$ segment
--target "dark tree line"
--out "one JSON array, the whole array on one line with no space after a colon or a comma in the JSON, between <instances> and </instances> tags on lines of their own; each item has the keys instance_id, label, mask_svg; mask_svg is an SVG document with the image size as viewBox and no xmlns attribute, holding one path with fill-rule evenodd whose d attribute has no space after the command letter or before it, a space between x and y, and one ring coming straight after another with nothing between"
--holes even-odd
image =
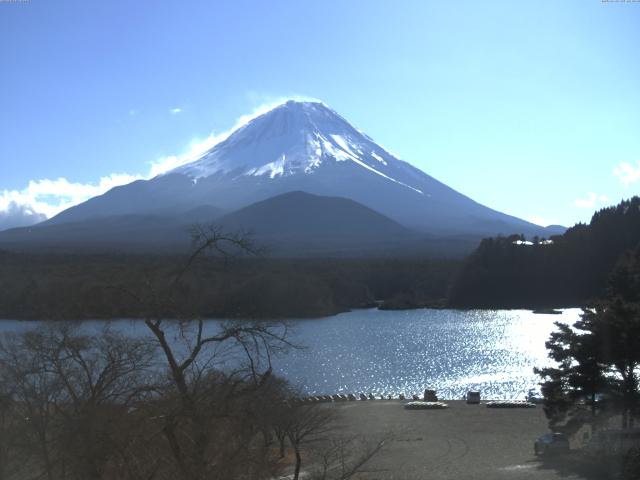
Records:
<instances>
[{"instance_id":1,"label":"dark tree line","mask_svg":"<svg viewBox=\"0 0 640 480\"><path fill-rule=\"evenodd\" d=\"M594 214L589 225L579 224L567 230L564 235L551 237L551 243L533 238L533 245L522 244L520 235L485 239L465 262L453 283L448 300L451 306L493 308L577 306L605 294L608 275L619 257L627 250L635 248L640 242L640 197L634 197L615 206L603 209Z\"/></svg>"},{"instance_id":2,"label":"dark tree line","mask_svg":"<svg viewBox=\"0 0 640 480\"><path fill-rule=\"evenodd\" d=\"M276 259L252 256L228 262L220 258L197 258L182 279L179 292L174 293L175 300L182 310L188 309L204 317L245 318L288 318L332 315L349 309L375 305L375 300L386 301L405 296L412 306L442 301L446 296L450 281L458 266L458 261L421 259ZM11 253L0 251L0 318L21 319L145 318L144 308L132 297L112 287L117 284L134 291L147 286L160 288L180 270L185 258L174 255L94 255ZM169 316L172 312L167 310L164 315Z\"/></svg>"}]
</instances>

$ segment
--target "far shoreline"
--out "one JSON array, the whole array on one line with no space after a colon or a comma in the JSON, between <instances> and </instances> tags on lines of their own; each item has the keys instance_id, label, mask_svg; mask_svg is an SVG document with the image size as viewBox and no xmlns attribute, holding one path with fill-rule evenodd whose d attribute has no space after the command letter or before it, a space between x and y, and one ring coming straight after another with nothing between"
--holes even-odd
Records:
<instances>
[{"instance_id":1,"label":"far shoreline","mask_svg":"<svg viewBox=\"0 0 640 480\"><path fill-rule=\"evenodd\" d=\"M260 316L241 316L235 317L208 315L193 318L189 320L201 319L206 320L237 321L245 322L250 321L268 322L293 321L306 321L332 317L342 314L362 310L373 310L393 312L425 310L447 310L464 312L469 311L509 311L524 310L541 315L560 315L565 310L569 309L582 308L582 305L575 305L544 307L521 306L499 307L477 307L438 305L433 304L407 307L390 308L380 305L370 306L356 307L318 314L282 316L278 317ZM145 321L145 316L104 316L90 315L72 318L60 316L36 317L27 316L23 317L15 316L0 316L0 322L7 321L42 322L55 322L110 321L122 320ZM185 320L176 318L167 317L162 320L172 321Z\"/></svg>"}]
</instances>

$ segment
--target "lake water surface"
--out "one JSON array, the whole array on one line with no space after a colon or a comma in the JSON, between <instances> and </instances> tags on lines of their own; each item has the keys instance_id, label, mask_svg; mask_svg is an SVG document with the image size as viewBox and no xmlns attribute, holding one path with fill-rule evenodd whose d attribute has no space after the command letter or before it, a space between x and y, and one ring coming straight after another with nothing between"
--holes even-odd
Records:
<instances>
[{"instance_id":1,"label":"lake water surface","mask_svg":"<svg viewBox=\"0 0 640 480\"><path fill-rule=\"evenodd\" d=\"M274 370L302 388L309 394L357 393L400 394L420 393L426 388L437 389L439 397L449 399L460 398L469 390L479 390L484 398L516 399L524 397L528 389L536 386L539 381L532 367L549 365L544 344L553 330L555 321L571 323L578 319L580 309L567 309L560 315L535 314L525 310L435 310L429 309L394 311L368 309L349 312L326 318L290 321L292 341L305 347L274 359ZM118 320L109 323L134 335L147 332L140 321ZM13 331L30 328L35 322L0 321L0 331ZM101 321L91 321L84 324L95 327L105 324ZM215 327L217 320L210 320L210 328Z\"/></svg>"},{"instance_id":2,"label":"lake water surface","mask_svg":"<svg viewBox=\"0 0 640 480\"><path fill-rule=\"evenodd\" d=\"M444 399L460 398L469 390L480 390L483 397L505 399L524 398L528 389L536 386L540 379L533 373L533 367L549 365L545 344L557 321L572 323L579 318L580 309L567 309L560 315L535 314L525 310L431 310L381 311L372 309L355 311L327 318L295 322L294 338L310 347L305 351L295 351L278 361L278 369L290 380L305 385L309 393L366 392L390 394L422 392L426 388L435 388Z\"/></svg>"}]
</instances>

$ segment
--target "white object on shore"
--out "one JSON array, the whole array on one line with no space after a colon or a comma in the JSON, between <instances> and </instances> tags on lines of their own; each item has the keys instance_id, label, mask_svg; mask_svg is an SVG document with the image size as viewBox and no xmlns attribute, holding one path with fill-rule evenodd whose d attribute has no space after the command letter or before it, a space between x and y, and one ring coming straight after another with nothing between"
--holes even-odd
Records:
<instances>
[{"instance_id":1,"label":"white object on shore","mask_svg":"<svg viewBox=\"0 0 640 480\"><path fill-rule=\"evenodd\" d=\"M412 410L414 409L419 410L426 409L424 410L435 409L443 409L448 408L447 404L443 402L434 402L416 401L412 401L405 404L403 408Z\"/></svg>"},{"instance_id":2,"label":"white object on shore","mask_svg":"<svg viewBox=\"0 0 640 480\"><path fill-rule=\"evenodd\" d=\"M499 401L490 401L485 405L489 408L535 408L536 404L522 400L501 400Z\"/></svg>"}]
</instances>

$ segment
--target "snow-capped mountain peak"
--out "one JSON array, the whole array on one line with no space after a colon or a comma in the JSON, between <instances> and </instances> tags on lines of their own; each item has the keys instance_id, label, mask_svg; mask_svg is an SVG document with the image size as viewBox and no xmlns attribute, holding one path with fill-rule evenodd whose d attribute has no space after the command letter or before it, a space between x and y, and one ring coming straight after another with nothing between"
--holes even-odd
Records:
<instances>
[{"instance_id":1,"label":"snow-capped mountain peak","mask_svg":"<svg viewBox=\"0 0 640 480\"><path fill-rule=\"evenodd\" d=\"M545 235L539 227L481 205L390 153L321 102L288 101L257 117L235 131L196 160L147 181L139 181L117 188L63 212L48 222L52 224L79 221L117 215L167 213L173 215L204 207L229 212L290 192L302 192L319 196L347 198L361 204L409 228L434 234L487 235L533 232L540 235Z\"/></svg>"},{"instance_id":2,"label":"snow-capped mountain peak","mask_svg":"<svg viewBox=\"0 0 640 480\"><path fill-rule=\"evenodd\" d=\"M400 168L405 163L396 158L348 123L345 119L321 102L302 102L290 100L276 107L239 128L225 140L212 148L195 161L169 172L187 175L195 181L218 174L237 176L258 176L271 179L302 174L313 174L321 168L340 162L351 162L371 172L422 194L418 188L394 177L392 165Z\"/></svg>"}]
</instances>

